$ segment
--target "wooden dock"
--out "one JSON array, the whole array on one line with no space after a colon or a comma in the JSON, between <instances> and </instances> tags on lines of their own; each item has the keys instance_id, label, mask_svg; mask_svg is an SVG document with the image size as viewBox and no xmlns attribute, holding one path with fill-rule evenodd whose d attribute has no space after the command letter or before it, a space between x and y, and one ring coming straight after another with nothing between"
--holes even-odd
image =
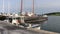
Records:
<instances>
[{"instance_id":1,"label":"wooden dock","mask_svg":"<svg viewBox=\"0 0 60 34\"><path fill-rule=\"evenodd\" d=\"M34 31L39 33L46 34L60 34L60 33L48 31L36 29L37 28L28 28L30 29L26 29L29 30Z\"/></svg>"},{"instance_id":2,"label":"wooden dock","mask_svg":"<svg viewBox=\"0 0 60 34\"><path fill-rule=\"evenodd\" d=\"M4 21L0 21L0 31L2 28L3 32L2 30L3 34L9 34L7 33L12 34L22 34L20 33L25 34L60 34L60 33L53 32L42 30L41 30L34 28L30 28L26 29L24 28L18 27L9 23L7 23ZM1 30L0 32L1 34Z\"/></svg>"}]
</instances>

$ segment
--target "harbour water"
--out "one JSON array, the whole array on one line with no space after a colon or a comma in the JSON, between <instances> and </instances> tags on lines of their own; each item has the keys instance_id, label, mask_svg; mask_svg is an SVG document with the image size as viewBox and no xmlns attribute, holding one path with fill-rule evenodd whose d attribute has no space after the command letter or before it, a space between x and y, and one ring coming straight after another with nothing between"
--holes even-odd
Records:
<instances>
[{"instance_id":1,"label":"harbour water","mask_svg":"<svg viewBox=\"0 0 60 34\"><path fill-rule=\"evenodd\" d=\"M40 29L51 31L56 32L60 32L60 16L48 16L48 20L44 22L46 23L43 23L42 28Z\"/></svg>"}]
</instances>

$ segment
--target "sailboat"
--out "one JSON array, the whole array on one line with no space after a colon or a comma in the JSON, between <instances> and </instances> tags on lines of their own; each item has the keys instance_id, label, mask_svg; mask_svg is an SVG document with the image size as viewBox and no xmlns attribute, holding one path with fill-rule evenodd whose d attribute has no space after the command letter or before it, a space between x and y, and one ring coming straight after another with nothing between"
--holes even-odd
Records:
<instances>
[{"instance_id":1,"label":"sailboat","mask_svg":"<svg viewBox=\"0 0 60 34\"><path fill-rule=\"evenodd\" d=\"M32 0L33 4L32 2L32 12L30 13L26 13L25 18L25 23L35 23L33 24L37 23L40 23L47 20L47 15L46 17L44 16L39 16L34 13L34 0ZM23 4L23 0L21 0L21 13L22 15L22 10Z\"/></svg>"},{"instance_id":2,"label":"sailboat","mask_svg":"<svg viewBox=\"0 0 60 34\"><path fill-rule=\"evenodd\" d=\"M4 0L1 1L3 1L2 4L3 2L2 11L3 13L1 13L0 17L0 21L1 19L2 21L7 17L3 16L4 14L3 15L4 12Z\"/></svg>"}]
</instances>

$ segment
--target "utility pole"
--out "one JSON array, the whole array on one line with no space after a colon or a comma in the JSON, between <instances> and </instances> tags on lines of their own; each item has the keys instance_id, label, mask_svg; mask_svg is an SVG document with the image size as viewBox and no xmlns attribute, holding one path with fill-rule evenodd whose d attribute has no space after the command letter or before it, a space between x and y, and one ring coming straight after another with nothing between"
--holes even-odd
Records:
<instances>
[{"instance_id":1,"label":"utility pole","mask_svg":"<svg viewBox=\"0 0 60 34\"><path fill-rule=\"evenodd\" d=\"M21 10L20 15L22 15L22 11L23 7L22 8L23 4L23 0L21 0Z\"/></svg>"}]
</instances>

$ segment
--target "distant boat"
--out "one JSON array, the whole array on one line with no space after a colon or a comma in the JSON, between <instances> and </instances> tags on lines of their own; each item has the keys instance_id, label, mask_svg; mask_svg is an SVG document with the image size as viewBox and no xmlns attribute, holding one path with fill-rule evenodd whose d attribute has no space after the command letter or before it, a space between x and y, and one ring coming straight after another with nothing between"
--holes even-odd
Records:
<instances>
[{"instance_id":1,"label":"distant boat","mask_svg":"<svg viewBox=\"0 0 60 34\"><path fill-rule=\"evenodd\" d=\"M43 15L43 17L49 17L47 15Z\"/></svg>"}]
</instances>

